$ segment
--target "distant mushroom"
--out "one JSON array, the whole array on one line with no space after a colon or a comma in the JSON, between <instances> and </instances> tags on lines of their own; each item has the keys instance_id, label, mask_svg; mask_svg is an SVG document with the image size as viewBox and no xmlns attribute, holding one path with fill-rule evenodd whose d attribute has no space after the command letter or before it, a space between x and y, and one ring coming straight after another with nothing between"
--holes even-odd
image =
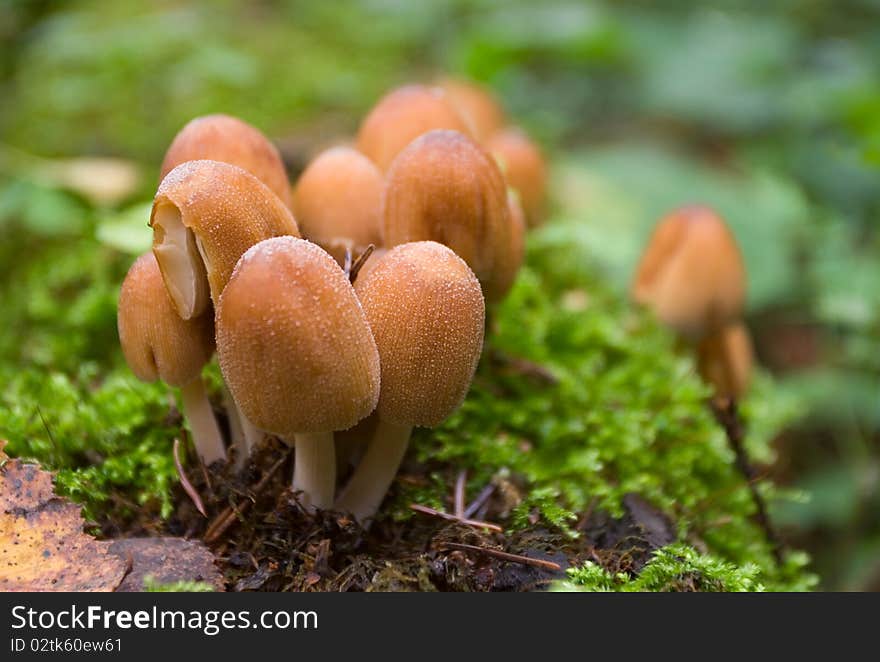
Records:
<instances>
[{"instance_id":1,"label":"distant mushroom","mask_svg":"<svg viewBox=\"0 0 880 662\"><path fill-rule=\"evenodd\" d=\"M469 134L468 124L451 103L442 88L419 85L407 85L389 92L376 104L361 124L357 138L357 149L373 161L382 172L386 171L397 154L413 140L424 133L436 129L450 129Z\"/></svg>"},{"instance_id":2,"label":"distant mushroom","mask_svg":"<svg viewBox=\"0 0 880 662\"><path fill-rule=\"evenodd\" d=\"M470 266L482 285L485 298L491 302L499 300L512 280L511 273L516 271L517 256L511 253L511 222L505 181L495 161L470 138L456 131L436 130L420 136L398 155L388 172L384 202L383 235L387 247L415 241L431 240L441 243L451 248Z\"/></svg>"},{"instance_id":3,"label":"distant mushroom","mask_svg":"<svg viewBox=\"0 0 880 662\"><path fill-rule=\"evenodd\" d=\"M336 504L336 509L352 513L361 522L374 516L402 461L413 426L436 427L460 405L470 385L482 348L485 319L485 306L479 283L467 264L449 248L431 241L404 244L391 249L355 287L378 346L382 373L376 430L366 452Z\"/></svg>"},{"instance_id":4,"label":"distant mushroom","mask_svg":"<svg viewBox=\"0 0 880 662\"><path fill-rule=\"evenodd\" d=\"M257 426L297 444L293 488L303 493L303 504L310 508L329 508L333 503L336 470L333 431L348 429L374 410L379 394L380 372L378 351L364 313L352 287L339 265L316 244L290 236L264 240L248 250L241 258L220 299L217 310L217 348L222 374L244 414Z\"/></svg>"},{"instance_id":5,"label":"distant mushroom","mask_svg":"<svg viewBox=\"0 0 880 662\"><path fill-rule=\"evenodd\" d=\"M485 87L473 82L461 79L449 78L440 79L438 84L446 93L451 102L468 123L474 138L482 142L501 129L506 121L505 114L500 104L491 92Z\"/></svg>"},{"instance_id":6,"label":"distant mushroom","mask_svg":"<svg viewBox=\"0 0 880 662\"><path fill-rule=\"evenodd\" d=\"M291 207L291 189L283 163L277 148L256 128L237 118L222 114L214 114L195 118L183 127L174 138L165 155L161 168L160 179L164 178L173 169L184 162L196 160L213 160L235 165L251 173L272 190L287 207Z\"/></svg>"},{"instance_id":7,"label":"distant mushroom","mask_svg":"<svg viewBox=\"0 0 880 662\"><path fill-rule=\"evenodd\" d=\"M705 381L714 387L716 398L739 400L746 392L750 382L753 359L752 343L747 327L741 322L736 322L710 334L701 341L697 350L697 360L698 370Z\"/></svg>"},{"instance_id":8,"label":"distant mushroom","mask_svg":"<svg viewBox=\"0 0 880 662\"><path fill-rule=\"evenodd\" d=\"M209 360L214 351L213 318L210 311L198 318L183 320L177 314L165 288L157 262L152 252L138 258L129 270L121 289L118 305L118 330L123 353L130 368L139 379L149 382L159 379L172 386L180 387L184 415L190 426L196 451L206 465L227 458L221 434L207 397L201 375L202 368Z\"/></svg>"},{"instance_id":9,"label":"distant mushroom","mask_svg":"<svg viewBox=\"0 0 880 662\"><path fill-rule=\"evenodd\" d=\"M510 186L519 193L529 228L538 225L542 219L547 180L546 163L538 145L520 129L512 127L494 133L486 142L486 148L500 162L502 170Z\"/></svg>"},{"instance_id":10,"label":"distant mushroom","mask_svg":"<svg viewBox=\"0 0 880 662\"><path fill-rule=\"evenodd\" d=\"M320 245L341 263L347 249L358 255L369 245L380 246L382 241L381 212L384 178L373 162L356 150L349 147L335 147L322 152L310 163L297 182L294 194L294 209L298 225L303 237Z\"/></svg>"},{"instance_id":11,"label":"distant mushroom","mask_svg":"<svg viewBox=\"0 0 880 662\"><path fill-rule=\"evenodd\" d=\"M234 165L210 160L187 161L174 168L162 181L154 199L150 223L154 230L153 251L159 264L165 284L179 315L184 319L191 319L204 313L212 299L216 303L240 256L249 248L263 239L283 235L299 236L299 231L290 211L270 189L253 175Z\"/></svg>"},{"instance_id":12,"label":"distant mushroom","mask_svg":"<svg viewBox=\"0 0 880 662\"><path fill-rule=\"evenodd\" d=\"M638 265L632 289L633 300L651 308L660 320L688 339L697 340L739 319L744 305L746 281L745 270L735 239L722 219L707 206L687 206L674 211L659 222Z\"/></svg>"}]
</instances>

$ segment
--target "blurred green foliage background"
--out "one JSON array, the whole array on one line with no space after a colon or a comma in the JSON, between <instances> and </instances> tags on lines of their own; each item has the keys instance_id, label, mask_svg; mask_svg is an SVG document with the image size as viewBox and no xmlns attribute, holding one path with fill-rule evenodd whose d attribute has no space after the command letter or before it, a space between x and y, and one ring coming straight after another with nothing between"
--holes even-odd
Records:
<instances>
[{"instance_id":1,"label":"blurred green foliage background","mask_svg":"<svg viewBox=\"0 0 880 662\"><path fill-rule=\"evenodd\" d=\"M120 413L113 431L99 430L97 420L114 420L119 384L102 382L87 411L74 412L106 366L120 366L115 329L116 290L134 254L150 241L144 225L162 154L176 131L193 116L220 111L241 116L274 138L294 175L317 148L354 131L361 116L386 89L397 84L450 72L490 84L513 116L541 141L552 161L553 204L561 222L544 230L542 243L596 266L621 295L651 226L660 215L683 202L703 202L717 207L729 221L743 249L750 275L749 320L763 364L776 375L782 399L799 415L776 441L777 459L770 470L776 481L808 493L810 498L777 504L773 514L790 541L809 550L826 589L880 589L880 137L880 3L876 0L821 0L662 2L360 0L352 2L84 2L2 2L0 8L0 377L7 386L0 402L8 429L33 429L51 455L54 443L32 401L69 399L70 420L54 421L55 433L83 437L77 452L86 460L117 444L137 422ZM97 190L82 181L96 164L72 159L86 156L122 159L100 165L112 173ZM147 399L143 411L162 411L167 396L160 386L130 396ZM139 440L146 454L168 435L159 429ZM145 487L169 470L140 471ZM114 389L114 397L102 402L99 389Z\"/></svg>"}]
</instances>

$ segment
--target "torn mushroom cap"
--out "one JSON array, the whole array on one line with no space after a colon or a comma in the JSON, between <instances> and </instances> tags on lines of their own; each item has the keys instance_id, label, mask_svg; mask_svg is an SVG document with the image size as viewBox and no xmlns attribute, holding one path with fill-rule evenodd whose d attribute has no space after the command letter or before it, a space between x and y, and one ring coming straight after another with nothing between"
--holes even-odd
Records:
<instances>
[{"instance_id":1,"label":"torn mushroom cap","mask_svg":"<svg viewBox=\"0 0 880 662\"><path fill-rule=\"evenodd\" d=\"M312 161L298 180L294 195L294 209L300 231L304 237L320 245L337 257L335 248L342 244L359 253L370 244L381 245L381 210L384 181L383 175L369 159L359 152L349 147L335 147L323 152Z\"/></svg>"},{"instance_id":2,"label":"torn mushroom cap","mask_svg":"<svg viewBox=\"0 0 880 662\"><path fill-rule=\"evenodd\" d=\"M325 251L311 242L289 236L262 241L244 253L220 300L217 310L217 348L222 373L235 399L248 419L260 428L289 439L296 433L324 432L349 428L373 411L379 395L380 367L376 345L359 301L343 271Z\"/></svg>"},{"instance_id":3,"label":"torn mushroom cap","mask_svg":"<svg viewBox=\"0 0 880 662\"><path fill-rule=\"evenodd\" d=\"M173 169L163 180L154 199L150 223L154 230L153 251L159 263L166 286L179 315L185 319L197 317L207 309L210 298L216 303L239 258L248 248L264 239L286 235L299 236L299 231L290 211L269 188L253 175L234 165L209 160L188 161Z\"/></svg>"},{"instance_id":4,"label":"torn mushroom cap","mask_svg":"<svg viewBox=\"0 0 880 662\"><path fill-rule=\"evenodd\" d=\"M444 78L437 83L446 93L450 101L469 124L473 136L480 141L484 141L503 127L506 121L504 112L500 104L487 88L467 80L448 78Z\"/></svg>"},{"instance_id":5,"label":"torn mushroom cap","mask_svg":"<svg viewBox=\"0 0 880 662\"><path fill-rule=\"evenodd\" d=\"M139 257L129 270L121 289L118 306L118 331L125 359L138 379L149 382L159 379L172 386L183 387L198 378L203 367L214 352L214 334L213 317L210 313L192 320L183 320L178 316L166 291L158 265L152 252Z\"/></svg>"},{"instance_id":6,"label":"torn mushroom cap","mask_svg":"<svg viewBox=\"0 0 880 662\"><path fill-rule=\"evenodd\" d=\"M214 114L193 119L178 132L165 154L161 169L160 179L165 177L175 167L187 161L208 159L235 165L251 173L269 187L287 207L291 207L291 189L279 151L258 129L237 118L222 114Z\"/></svg>"},{"instance_id":7,"label":"torn mushroom cap","mask_svg":"<svg viewBox=\"0 0 880 662\"><path fill-rule=\"evenodd\" d=\"M698 348L697 355L698 369L702 377L715 388L716 397L738 399L746 393L750 382L753 362L753 351L751 339L747 327L741 322L737 322L711 334L702 340Z\"/></svg>"},{"instance_id":8,"label":"torn mushroom cap","mask_svg":"<svg viewBox=\"0 0 880 662\"><path fill-rule=\"evenodd\" d=\"M528 225L533 227L539 224L542 219L547 177L545 160L537 144L518 128L508 128L491 135L486 144L487 150L494 155L501 165L502 170L510 186L519 193Z\"/></svg>"},{"instance_id":9,"label":"torn mushroom cap","mask_svg":"<svg viewBox=\"0 0 880 662\"><path fill-rule=\"evenodd\" d=\"M511 253L511 224L505 182L495 161L469 137L455 131L437 130L420 136L398 155L388 173L384 200L383 233L386 246L390 247L412 241L431 240L448 246L467 262L481 283L487 301L497 301L503 293L516 258Z\"/></svg>"},{"instance_id":10,"label":"torn mushroom cap","mask_svg":"<svg viewBox=\"0 0 880 662\"><path fill-rule=\"evenodd\" d=\"M678 209L662 219L654 231L638 266L632 289L633 299L651 308L660 320L686 337L698 339L710 331L718 329L740 316L745 300L745 269L735 239L722 219L710 208L699 206L691 206Z\"/></svg>"},{"instance_id":11,"label":"torn mushroom cap","mask_svg":"<svg viewBox=\"0 0 880 662\"><path fill-rule=\"evenodd\" d=\"M378 412L380 418L411 426L435 426L452 413L461 403L470 385L482 348L485 319L485 306L479 283L467 264L450 249L435 242L426 241L404 244L391 249L362 280L357 279L355 286L378 346L382 369L382 381Z\"/></svg>"},{"instance_id":12,"label":"torn mushroom cap","mask_svg":"<svg viewBox=\"0 0 880 662\"><path fill-rule=\"evenodd\" d=\"M395 89L381 99L362 122L357 138L357 149L375 163L382 172L386 171L397 154L415 138L430 130L439 129L450 129L466 133L470 132L467 123L450 102L441 88L418 85L409 85Z\"/></svg>"}]
</instances>

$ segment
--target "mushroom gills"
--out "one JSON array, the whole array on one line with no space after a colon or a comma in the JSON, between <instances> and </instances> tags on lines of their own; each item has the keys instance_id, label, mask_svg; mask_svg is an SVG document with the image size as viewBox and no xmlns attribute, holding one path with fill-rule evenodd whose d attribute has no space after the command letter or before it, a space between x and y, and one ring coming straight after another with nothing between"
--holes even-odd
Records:
<instances>
[{"instance_id":1,"label":"mushroom gills","mask_svg":"<svg viewBox=\"0 0 880 662\"><path fill-rule=\"evenodd\" d=\"M210 293L206 269L207 260L203 249L191 229L184 224L179 210L174 204L166 203L158 207L153 218L154 236L154 253L161 269L166 286L178 312L182 318L187 320L198 316L205 311L210 300Z\"/></svg>"}]
</instances>

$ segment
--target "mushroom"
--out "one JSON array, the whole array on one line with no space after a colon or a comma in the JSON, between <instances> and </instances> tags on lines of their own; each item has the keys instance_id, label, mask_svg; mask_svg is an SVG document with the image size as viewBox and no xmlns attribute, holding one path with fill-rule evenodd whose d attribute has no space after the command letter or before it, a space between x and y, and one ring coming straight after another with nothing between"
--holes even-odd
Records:
<instances>
[{"instance_id":1,"label":"mushroom","mask_svg":"<svg viewBox=\"0 0 880 662\"><path fill-rule=\"evenodd\" d=\"M528 225L533 227L539 224L542 219L547 177L545 160L538 146L520 129L512 127L495 133L486 141L486 148L499 162L508 182L519 194Z\"/></svg>"},{"instance_id":2,"label":"mushroom","mask_svg":"<svg viewBox=\"0 0 880 662\"><path fill-rule=\"evenodd\" d=\"M192 319L204 313L211 299L216 303L239 258L249 247L266 238L286 235L299 236L299 231L290 211L269 188L253 175L234 165L210 160L187 161L174 168L162 181L153 202L150 224L154 228L153 250L160 267L164 281L178 314L184 319Z\"/></svg>"},{"instance_id":3,"label":"mushroom","mask_svg":"<svg viewBox=\"0 0 880 662\"><path fill-rule=\"evenodd\" d=\"M450 101L468 123L474 138L482 142L501 129L504 125L506 120L504 111L496 99L487 88L467 80L448 78L444 78L437 83L445 92Z\"/></svg>"},{"instance_id":4,"label":"mushroom","mask_svg":"<svg viewBox=\"0 0 880 662\"><path fill-rule=\"evenodd\" d=\"M485 319L485 306L479 283L468 265L450 249L436 242L427 241L404 244L391 249L365 277L356 281L355 286L378 347L382 373L376 430L366 452L336 504L336 509L352 513L361 523L375 514L401 463L413 426L437 426L460 405L470 385L482 348Z\"/></svg>"},{"instance_id":5,"label":"mushroom","mask_svg":"<svg viewBox=\"0 0 880 662\"><path fill-rule=\"evenodd\" d=\"M430 130L439 129L450 129L465 133L470 132L467 123L450 102L441 88L418 85L408 85L396 89L385 95L364 119L358 132L357 145L358 150L372 160L382 172L386 171L397 154L415 138Z\"/></svg>"},{"instance_id":6,"label":"mushroom","mask_svg":"<svg viewBox=\"0 0 880 662\"><path fill-rule=\"evenodd\" d=\"M333 503L336 470L333 431L350 428L374 409L379 395L379 355L365 315L349 281L337 263L317 245L295 237L278 237L259 242L241 256L217 306L217 347L221 371L238 405L253 424L297 445L293 487L303 493L303 504L309 508L329 508Z\"/></svg>"},{"instance_id":7,"label":"mushroom","mask_svg":"<svg viewBox=\"0 0 880 662\"><path fill-rule=\"evenodd\" d=\"M361 254L368 245L380 246L382 242L381 210L384 181L382 173L367 157L350 147L336 147L324 151L313 160L299 178L294 193L294 210L302 236L319 244L341 263L346 249Z\"/></svg>"},{"instance_id":8,"label":"mushroom","mask_svg":"<svg viewBox=\"0 0 880 662\"><path fill-rule=\"evenodd\" d=\"M222 437L206 394L201 375L202 369L214 352L213 318L209 311L200 317L185 321L177 315L164 285L154 254L148 253L139 257L130 268L122 285L118 305L118 330L123 353L130 368L139 379L150 382L160 379L172 386L180 387L184 415L190 426L196 451L206 465L227 458Z\"/></svg>"},{"instance_id":9,"label":"mushroom","mask_svg":"<svg viewBox=\"0 0 880 662\"><path fill-rule=\"evenodd\" d=\"M735 322L705 337L700 343L697 350L697 359L698 371L705 380L714 387L716 398L736 400L742 397L746 392L750 382L753 359L753 351L751 339L747 327L741 322Z\"/></svg>"},{"instance_id":10,"label":"mushroom","mask_svg":"<svg viewBox=\"0 0 880 662\"><path fill-rule=\"evenodd\" d=\"M495 161L470 138L456 131L436 130L420 136L398 155L388 172L384 199L383 236L387 247L414 241L430 240L445 244L465 260L482 284L487 301L499 301L516 270L517 257L511 254L511 223L505 181Z\"/></svg>"},{"instance_id":11,"label":"mushroom","mask_svg":"<svg viewBox=\"0 0 880 662\"><path fill-rule=\"evenodd\" d=\"M284 165L277 149L258 129L237 118L222 114L214 114L193 119L180 130L167 150L161 168L160 179L164 178L174 168L187 161L208 159L235 165L251 173L270 188L286 206L291 207L291 191Z\"/></svg>"},{"instance_id":12,"label":"mushroom","mask_svg":"<svg viewBox=\"0 0 880 662\"><path fill-rule=\"evenodd\" d=\"M690 340L697 340L739 319L745 300L745 269L735 240L722 219L713 210L703 206L687 206L674 211L659 222L638 265L632 289L633 300L650 307L662 322Z\"/></svg>"},{"instance_id":13,"label":"mushroom","mask_svg":"<svg viewBox=\"0 0 880 662\"><path fill-rule=\"evenodd\" d=\"M508 255L509 259L503 263L506 268L498 276L497 285L498 299L503 298L514 284L516 278L525 256L526 219L520 201L519 196L515 190L509 188L507 197L510 220L510 229Z\"/></svg>"}]
</instances>

